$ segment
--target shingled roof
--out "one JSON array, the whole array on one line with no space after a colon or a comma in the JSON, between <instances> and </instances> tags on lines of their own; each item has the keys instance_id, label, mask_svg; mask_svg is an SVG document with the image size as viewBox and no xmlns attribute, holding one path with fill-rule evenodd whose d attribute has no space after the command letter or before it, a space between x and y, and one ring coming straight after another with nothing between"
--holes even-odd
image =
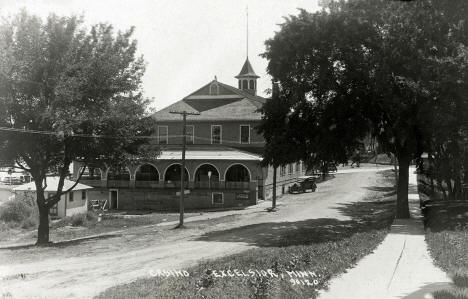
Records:
<instances>
[{"instance_id":1,"label":"shingled roof","mask_svg":"<svg viewBox=\"0 0 468 299\"><path fill-rule=\"evenodd\" d=\"M240 72L235 78L251 77L258 78L260 77L254 72L253 68L250 63L248 57L247 58Z\"/></svg>"},{"instance_id":2,"label":"shingled roof","mask_svg":"<svg viewBox=\"0 0 468 299\"><path fill-rule=\"evenodd\" d=\"M258 110L266 101L266 99L249 93L223 83L213 80L196 91L179 101L153 114L153 117L158 121L171 121L180 120L180 115L169 113L172 111L178 111L197 112L201 115L190 117L190 121L232 120L261 120L261 114ZM212 93L211 88L217 91Z\"/></svg>"}]
</instances>

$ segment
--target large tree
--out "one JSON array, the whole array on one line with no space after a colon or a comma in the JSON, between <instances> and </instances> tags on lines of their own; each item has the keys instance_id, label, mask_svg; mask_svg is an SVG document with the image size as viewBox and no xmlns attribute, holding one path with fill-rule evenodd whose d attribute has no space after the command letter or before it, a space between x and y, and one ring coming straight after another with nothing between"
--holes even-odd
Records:
<instances>
[{"instance_id":1,"label":"large tree","mask_svg":"<svg viewBox=\"0 0 468 299\"><path fill-rule=\"evenodd\" d=\"M0 160L13 162L19 167L31 173L36 187L39 218L37 244L49 243L49 209L59 201L63 194L71 190L64 190L64 180L70 175L69 168L74 160L82 162L86 166L95 163L120 164L131 156L147 152L151 149L144 138L137 138L141 135L148 135L153 128L151 118L146 117L147 100L142 96L141 81L145 68L144 60L136 55L136 41L132 39L133 28L125 32L115 33L111 25L103 24L92 26L90 30L84 27L80 18L51 15L45 21L22 10L17 16L3 21L0 26ZM58 189L53 197L45 198L44 192L49 174L59 175Z\"/></svg>"},{"instance_id":2,"label":"large tree","mask_svg":"<svg viewBox=\"0 0 468 299\"><path fill-rule=\"evenodd\" d=\"M265 166L272 166L273 170L272 206L272 210L276 209L277 189L277 172L278 168L292 162L299 161L298 156L300 155L302 143L294 135L294 128L289 125L289 117L290 105L288 101L288 97L285 97L283 93L280 93L280 87L277 83L273 82L273 88L270 99L264 104L260 110L262 114L262 119L260 123L256 128L258 132L264 136L265 142L262 164Z\"/></svg>"},{"instance_id":3,"label":"large tree","mask_svg":"<svg viewBox=\"0 0 468 299\"><path fill-rule=\"evenodd\" d=\"M398 158L399 168L397 199L397 218L409 218L408 197L408 171L411 160L420 156L423 150L430 149L436 123L432 119L437 107L446 107L454 97L466 104L465 93L450 93L445 85L436 83L450 70L453 76L452 87L459 91L466 85L457 63L457 57L465 55L467 42L465 19L468 2L461 0L436 0L404 2L381 0L351 0L346 1L331 1L328 7L317 13L300 12L299 16L290 16L281 26L281 30L271 39L266 42L267 49L264 55L269 61L268 72L281 83L285 92L290 98L290 111L305 112L300 119L302 123L308 118L301 132L306 149L304 156L319 156L323 159L339 160L347 152L343 149L354 147L367 133L375 136L384 150L393 154Z\"/></svg>"}]
</instances>

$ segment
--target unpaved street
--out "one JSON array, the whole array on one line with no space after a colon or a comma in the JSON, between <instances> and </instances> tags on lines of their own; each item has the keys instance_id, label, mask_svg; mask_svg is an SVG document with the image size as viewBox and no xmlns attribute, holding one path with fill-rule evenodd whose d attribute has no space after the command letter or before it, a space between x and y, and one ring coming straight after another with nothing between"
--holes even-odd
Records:
<instances>
[{"instance_id":1,"label":"unpaved street","mask_svg":"<svg viewBox=\"0 0 468 299\"><path fill-rule=\"evenodd\" d=\"M337 174L335 178L319 185L317 192L284 196L279 202L279 210L275 212L266 212L271 202L265 202L257 206L238 211L206 213L200 216L187 219L187 229L173 230L170 224L131 228L115 236L78 242L67 243L57 246L45 248L6 249L0 250L0 296L15 298L89 298L114 285L129 282L140 277L148 277L151 270L185 269L202 259L209 259L238 252L258 246L264 246L275 237L281 236L278 231L285 233L294 229L306 220L324 218L328 219L349 220L338 208L347 203L361 200L372 187L379 187L377 171L391 168L367 165L367 169L360 169L355 172Z\"/></svg>"}]
</instances>

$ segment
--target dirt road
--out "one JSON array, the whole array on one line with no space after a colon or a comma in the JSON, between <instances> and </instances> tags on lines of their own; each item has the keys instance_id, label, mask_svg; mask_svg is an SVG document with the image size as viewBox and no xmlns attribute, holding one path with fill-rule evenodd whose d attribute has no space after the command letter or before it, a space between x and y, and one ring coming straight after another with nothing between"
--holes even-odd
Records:
<instances>
[{"instance_id":1,"label":"dirt road","mask_svg":"<svg viewBox=\"0 0 468 299\"><path fill-rule=\"evenodd\" d=\"M344 220L349 220L348 216L343 215L338 208L344 204L361 200L369 191L368 187L378 187L378 171L390 168L370 166L355 171L339 174L332 180L320 184L317 192L297 195L286 195L279 202L279 211L267 213L266 208L272 203L266 202L246 210L214 213L206 213L200 216L187 219L188 229L173 230L171 225L159 225L129 229L116 236L106 238L67 243L57 246L45 248L30 248L10 250L0 250L0 296L8 298L89 298L112 286L151 275L149 271L178 269L182 270L203 259L209 259L240 252L247 249L266 245L272 240L294 229L306 220L322 218Z\"/></svg>"}]
</instances>

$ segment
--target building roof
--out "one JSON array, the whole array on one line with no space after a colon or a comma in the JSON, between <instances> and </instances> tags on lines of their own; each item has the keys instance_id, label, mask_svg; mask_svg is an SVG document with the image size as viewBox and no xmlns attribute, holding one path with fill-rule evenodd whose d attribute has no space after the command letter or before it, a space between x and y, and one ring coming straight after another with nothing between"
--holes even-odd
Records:
<instances>
[{"instance_id":1,"label":"building roof","mask_svg":"<svg viewBox=\"0 0 468 299\"><path fill-rule=\"evenodd\" d=\"M231 148L219 148L215 149L186 149L186 160L222 160L245 161L261 161L262 157L258 155L238 150ZM162 150L160 154L157 159L160 160L181 160L181 149L170 149Z\"/></svg>"},{"instance_id":2,"label":"building roof","mask_svg":"<svg viewBox=\"0 0 468 299\"><path fill-rule=\"evenodd\" d=\"M213 80L196 91L179 101L153 114L156 121L180 121L182 116L169 113L172 111L185 111L194 113L198 112L201 115L193 116L188 116L188 121L207 121L230 120L240 120L245 121L261 119L261 113L258 111L266 101L266 99L220 82L216 80Z\"/></svg>"},{"instance_id":3,"label":"building roof","mask_svg":"<svg viewBox=\"0 0 468 299\"><path fill-rule=\"evenodd\" d=\"M59 178L60 177L47 177L46 180L47 186L45 190L43 191L52 192L56 192L58 188ZM19 186L14 188L13 187L13 191L35 191L36 187L34 182L30 182ZM89 189L92 189L93 187L84 184L78 183L73 190L74 191ZM65 178L64 183L64 185L63 190L67 190L73 186L76 183Z\"/></svg>"},{"instance_id":4,"label":"building roof","mask_svg":"<svg viewBox=\"0 0 468 299\"><path fill-rule=\"evenodd\" d=\"M255 74L254 70L249 61L248 56L240 72L235 78L251 77L258 78L259 78L259 76Z\"/></svg>"}]
</instances>

